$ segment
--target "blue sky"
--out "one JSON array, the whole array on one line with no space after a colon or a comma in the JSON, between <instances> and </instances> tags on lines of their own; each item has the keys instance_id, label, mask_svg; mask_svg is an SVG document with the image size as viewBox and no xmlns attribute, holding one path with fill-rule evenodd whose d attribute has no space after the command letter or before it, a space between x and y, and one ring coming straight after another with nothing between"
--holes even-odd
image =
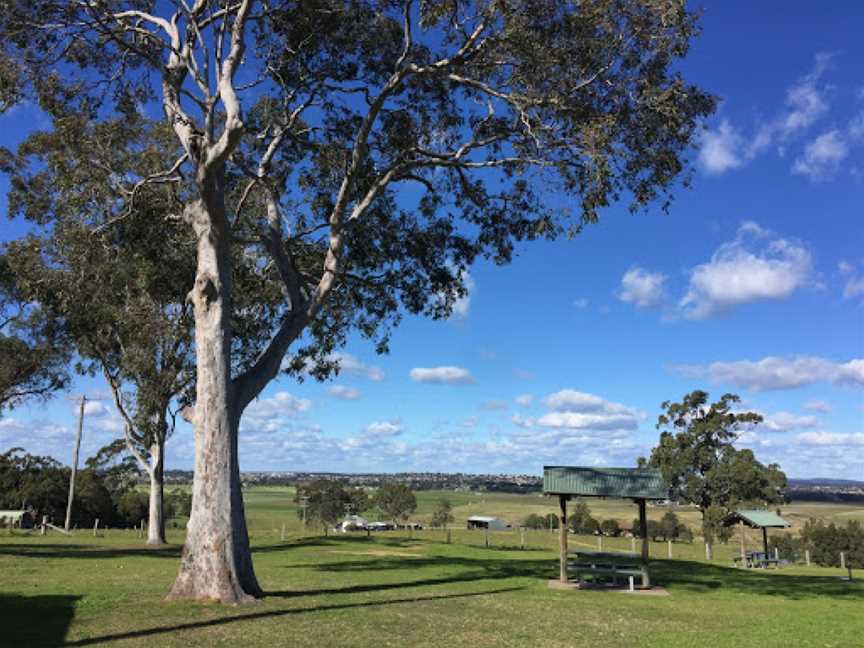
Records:
<instances>
[{"instance_id":1,"label":"blue sky","mask_svg":"<svg viewBox=\"0 0 864 648\"><path fill-rule=\"evenodd\" d=\"M680 191L668 215L654 209L636 216L617 206L575 239L523 245L511 266L477 265L470 272L471 292L446 323L408 317L394 335L389 356L378 357L363 340L352 340L344 351L342 375L326 384L275 381L247 411L241 429L241 466L243 470L436 471L539 473L544 463L630 466L657 441L655 423L660 404L700 387L717 396L730 391L741 395L745 408L763 413L766 422L738 440L764 461L778 461L790 476L864 478L864 108L863 42L864 8L856 3L714 2L705 8L702 34L683 66L690 79L723 98L703 135L692 188ZM62 394L46 405L22 406L0 418L0 449L16 445L69 462L75 422L72 403ZM120 434L120 422L107 399L90 404L85 425L84 456ZM21 107L0 119L0 144L10 146L39 119ZM193 455L192 430L182 426L169 443L168 468L190 468ZM80 379L73 391L97 394L105 390L98 380ZM22 225L4 220L2 241L20 234Z\"/></svg>"}]
</instances>

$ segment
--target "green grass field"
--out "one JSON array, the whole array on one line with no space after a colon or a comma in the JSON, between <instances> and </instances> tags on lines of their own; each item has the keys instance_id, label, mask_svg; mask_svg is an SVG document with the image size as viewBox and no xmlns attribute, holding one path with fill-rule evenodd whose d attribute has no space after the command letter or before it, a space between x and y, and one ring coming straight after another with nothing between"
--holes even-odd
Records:
<instances>
[{"instance_id":1,"label":"green grass field","mask_svg":"<svg viewBox=\"0 0 864 648\"><path fill-rule=\"evenodd\" d=\"M201 603L168 603L163 600L177 569L182 530L170 530L170 548L147 550L133 531L111 530L98 538L83 530L71 537L0 532L0 646L471 646L729 646L851 648L864 646L864 571L850 584L838 569L796 566L771 571L732 569L730 559L738 543L718 547L713 562L704 562L700 544L674 546L675 560L665 559L667 548L662 542L652 546L652 577L670 596L652 596L614 592L549 590L546 580L557 575L557 536L545 531L527 533L528 549L519 550L519 531L490 533L490 548L484 548L484 533L454 530L451 545L444 542L444 531L394 532L372 536L304 537L287 489L258 487L247 492L248 515L258 577L269 596L254 605L235 607ZM552 511L552 502L533 496L450 493L458 523L472 513L487 513L515 521L530 513ZM864 508L793 504L783 514L843 519L864 517ZM612 501L591 503L595 517L633 518L635 507ZM418 519L428 517L440 493L420 493ZM607 540L605 546L629 549L629 539ZM596 538L575 536L572 541L593 546Z\"/></svg>"}]
</instances>

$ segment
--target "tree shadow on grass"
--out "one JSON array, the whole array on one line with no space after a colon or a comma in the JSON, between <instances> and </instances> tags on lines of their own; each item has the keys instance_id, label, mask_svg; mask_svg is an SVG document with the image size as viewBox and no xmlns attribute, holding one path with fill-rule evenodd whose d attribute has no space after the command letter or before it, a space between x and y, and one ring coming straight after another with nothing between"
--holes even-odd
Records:
<instances>
[{"instance_id":1,"label":"tree shadow on grass","mask_svg":"<svg viewBox=\"0 0 864 648\"><path fill-rule=\"evenodd\" d=\"M840 597L847 600L864 599L864 581L847 582L834 576L817 576L788 573L781 570L747 570L695 561L671 560L653 560L649 567L653 584L675 591L700 593L720 590L752 595L775 596L793 600L799 600L822 597ZM549 579L557 576L559 562L555 559L506 559L481 557L473 558L452 556L380 557L370 555L370 559L359 559L346 561L284 565L285 568L303 568L326 572L341 573L428 569L435 571L459 569L455 575L433 579L440 582L516 578Z\"/></svg>"},{"instance_id":2,"label":"tree shadow on grass","mask_svg":"<svg viewBox=\"0 0 864 648\"><path fill-rule=\"evenodd\" d=\"M9 594L0 594L0 638L0 644L8 646L35 647L44 646L52 647L62 646L75 612L75 603L82 597L71 595L50 595L28 596Z\"/></svg>"},{"instance_id":3,"label":"tree shadow on grass","mask_svg":"<svg viewBox=\"0 0 864 648\"><path fill-rule=\"evenodd\" d=\"M445 594L430 596L409 597L376 601L370 601L272 610L235 615L181 624L161 626L90 638L59 644L65 646L85 646L114 641L147 637L179 631L194 630L227 625L231 623L289 616L315 612L375 607L405 603L412 603L483 596L512 592L522 588L511 587L478 592Z\"/></svg>"}]
</instances>

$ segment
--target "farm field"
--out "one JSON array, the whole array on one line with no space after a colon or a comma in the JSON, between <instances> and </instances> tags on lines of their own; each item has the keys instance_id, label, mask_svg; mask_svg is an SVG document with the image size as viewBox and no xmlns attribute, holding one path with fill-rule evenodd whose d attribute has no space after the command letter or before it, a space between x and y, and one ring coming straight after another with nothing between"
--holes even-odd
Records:
<instances>
[{"instance_id":1,"label":"farm field","mask_svg":"<svg viewBox=\"0 0 864 648\"><path fill-rule=\"evenodd\" d=\"M176 573L183 530L169 530L170 548L145 549L134 531L110 530L98 537L83 529L71 537L2 532L0 536L0 621L4 630L0 645L19 646L498 646L760 646L853 648L861 645L864 632L859 613L864 606L864 571L848 583L839 569L793 566L767 571L733 569L729 561L738 544L718 545L713 563L702 561L699 543L675 545L676 559L667 560L665 543L652 544L652 575L670 596L647 596L613 592L549 590L546 581L557 574L557 536L542 530L526 534L528 549L519 550L519 532L490 533L490 548L484 548L484 533L457 529L468 514L485 513L516 521L531 512L551 512L552 502L536 496L449 493L457 518L449 545L440 529L372 535L304 536L288 488L257 488L247 491L248 514L258 576L269 596L258 604L236 607L199 603L167 603L163 599ZM815 515L827 519L864 518L864 508L794 503L783 510L784 516ZM632 519L635 507L617 501L591 503L594 516ZM441 493L419 493L418 521L428 516ZM591 545L595 537L572 537L573 542ZM605 541L629 549L628 538ZM651 516L661 516L664 509L650 509Z\"/></svg>"}]
</instances>

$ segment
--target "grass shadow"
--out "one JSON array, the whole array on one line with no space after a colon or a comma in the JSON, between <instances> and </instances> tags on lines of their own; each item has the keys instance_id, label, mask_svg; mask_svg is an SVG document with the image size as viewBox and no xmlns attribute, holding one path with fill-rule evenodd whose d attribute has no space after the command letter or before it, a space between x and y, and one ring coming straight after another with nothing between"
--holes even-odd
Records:
<instances>
[{"instance_id":1,"label":"grass shadow","mask_svg":"<svg viewBox=\"0 0 864 648\"><path fill-rule=\"evenodd\" d=\"M100 636L59 644L65 646L86 646L115 641L148 637L185 630L198 630L206 628L222 626L238 622L284 617L309 613L358 608L366 608L400 604L484 596L516 591L522 588L512 587L469 593L459 593L391 599L379 601L370 601L273 610L228 616L188 623L162 626Z\"/></svg>"},{"instance_id":2,"label":"grass shadow","mask_svg":"<svg viewBox=\"0 0 864 648\"><path fill-rule=\"evenodd\" d=\"M53 647L62 645L75 614L75 604L82 597L73 595L50 595L28 596L8 594L0 594L0 621L2 644L8 646L37 647L42 646Z\"/></svg>"}]
</instances>

